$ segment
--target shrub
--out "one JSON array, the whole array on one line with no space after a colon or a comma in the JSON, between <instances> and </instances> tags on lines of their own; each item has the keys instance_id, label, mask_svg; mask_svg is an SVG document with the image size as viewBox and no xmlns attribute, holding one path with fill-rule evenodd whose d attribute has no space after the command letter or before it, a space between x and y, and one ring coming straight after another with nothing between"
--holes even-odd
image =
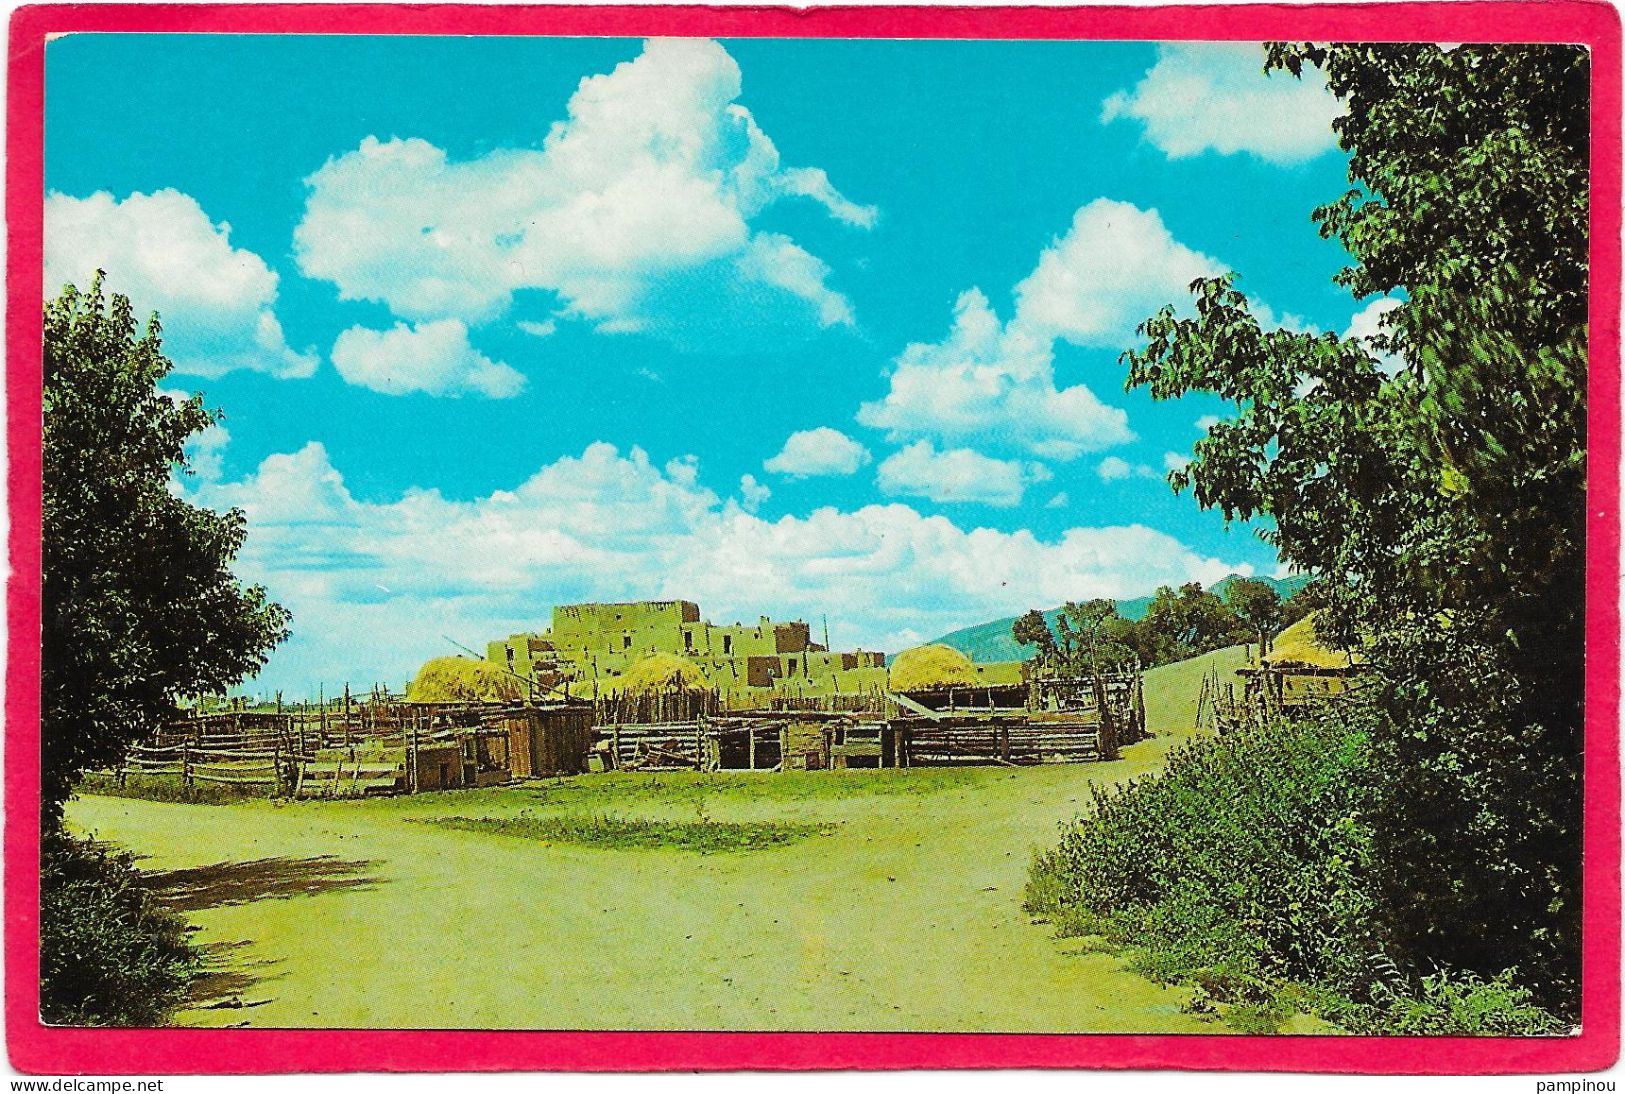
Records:
<instances>
[{"instance_id":1,"label":"shrub","mask_svg":"<svg viewBox=\"0 0 1625 1094\"><path fill-rule=\"evenodd\" d=\"M197 954L187 942L185 921L163 908L144 887L128 855L115 853L94 842L53 835L42 846L41 901L41 1019L48 1024L84 1026L150 1026L163 1024L184 996L197 962Z\"/></svg>"},{"instance_id":2,"label":"shrub","mask_svg":"<svg viewBox=\"0 0 1625 1094\"><path fill-rule=\"evenodd\" d=\"M1535 1004L1532 991L1513 982L1515 970L1506 970L1488 981L1472 973L1442 969L1423 978L1409 991L1397 990L1383 983L1376 986L1370 1006L1354 1008L1341 1020L1353 1033L1411 1035L1552 1036L1569 1032L1562 1020Z\"/></svg>"},{"instance_id":3,"label":"shrub","mask_svg":"<svg viewBox=\"0 0 1625 1094\"><path fill-rule=\"evenodd\" d=\"M1300 723L1281 723L1188 743L1170 754L1164 773L1094 793L1093 811L1064 826L1059 846L1036 859L1025 899L1030 912L1055 918L1063 933L1092 932L1142 945L1148 970L1164 980L1198 972L1212 980L1220 997L1253 995L1244 986L1275 979L1327 983L1346 989L1362 984L1372 956L1381 951L1371 895L1362 881L1370 834L1360 820L1366 786L1366 734L1358 719L1326 718Z\"/></svg>"},{"instance_id":4,"label":"shrub","mask_svg":"<svg viewBox=\"0 0 1625 1094\"><path fill-rule=\"evenodd\" d=\"M1327 705L1307 720L1250 728L1220 738L1192 740L1171 753L1164 772L1109 790L1095 789L1092 811L1063 826L1059 846L1035 857L1024 901L1028 912L1053 918L1062 934L1093 935L1132 951L1132 968L1154 979L1192 987L1190 1010L1220 1012L1228 1024L1247 1032L1269 1032L1299 1011L1312 1011L1352 1032L1373 1034L1542 1035L1562 1032L1562 1024L1509 969L1487 980L1466 970L1418 974L1394 964L1401 938L1382 886L1385 869L1370 817L1393 783L1372 744L1376 711L1355 701Z\"/></svg>"}]
</instances>

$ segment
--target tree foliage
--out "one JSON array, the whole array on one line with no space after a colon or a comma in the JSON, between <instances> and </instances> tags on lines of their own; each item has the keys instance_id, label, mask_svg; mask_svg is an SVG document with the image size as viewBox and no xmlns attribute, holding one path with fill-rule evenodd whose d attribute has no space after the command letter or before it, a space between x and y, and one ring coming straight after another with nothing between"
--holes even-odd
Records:
<instances>
[{"instance_id":1,"label":"tree foliage","mask_svg":"<svg viewBox=\"0 0 1625 1094\"><path fill-rule=\"evenodd\" d=\"M1266 652L1270 642L1283 625L1285 607L1277 591L1265 582L1250 578L1237 578L1226 585L1223 598L1225 605L1239 622L1252 631L1259 645L1261 654Z\"/></svg>"},{"instance_id":2,"label":"tree foliage","mask_svg":"<svg viewBox=\"0 0 1625 1094\"><path fill-rule=\"evenodd\" d=\"M1364 646L1378 682L1372 697L1385 718L1372 737L1384 783L1372 815L1379 843L1374 858L1402 960L1445 962L1492 974L1512 964L1539 978L1543 998L1571 1005L1578 950L1585 449L1588 55L1574 46L1271 45L1268 64L1294 72L1317 65L1348 111L1334 126L1350 160L1350 190L1313 213L1323 235L1340 241L1353 260L1336 278L1358 298L1387 294L1396 301L1375 344L1329 334L1264 329L1231 275L1194 282L1195 317L1165 309L1142 326L1145 345L1126 354L1130 387L1146 386L1157 399L1208 391L1234 403L1235 415L1211 428L1174 484L1232 519L1268 518L1264 536L1294 568L1317 575L1318 627L1335 644Z\"/></svg>"},{"instance_id":3,"label":"tree foliage","mask_svg":"<svg viewBox=\"0 0 1625 1094\"><path fill-rule=\"evenodd\" d=\"M173 366L162 354L158 319L154 316L139 335L127 298L104 298L99 274L87 294L69 286L44 308L42 732L45 819L53 827L80 772L117 763L131 742L150 732L184 694L225 689L263 665L266 653L287 634L288 614L257 586L245 589L229 569L246 533L241 512L216 513L184 501L171 490L171 473L187 467L183 443L215 420L200 398L175 399L156 387Z\"/></svg>"},{"instance_id":4,"label":"tree foliage","mask_svg":"<svg viewBox=\"0 0 1625 1094\"><path fill-rule=\"evenodd\" d=\"M1259 607L1259 619L1279 629L1283 603L1267 582L1233 577L1225 587L1225 598L1193 581L1175 589L1166 585L1156 590L1145 616L1136 622L1120 615L1113 601L1105 599L1066 603L1056 614L1053 629L1045 614L1034 608L1012 623L1012 637L1021 645L1036 647L1035 659L1041 671L1070 676L1134 661L1146 668L1168 663L1234 644L1255 640L1260 625L1239 614L1230 593L1238 584L1259 586L1268 596L1247 591L1241 602L1250 605L1257 600L1275 605L1275 616Z\"/></svg>"}]
</instances>

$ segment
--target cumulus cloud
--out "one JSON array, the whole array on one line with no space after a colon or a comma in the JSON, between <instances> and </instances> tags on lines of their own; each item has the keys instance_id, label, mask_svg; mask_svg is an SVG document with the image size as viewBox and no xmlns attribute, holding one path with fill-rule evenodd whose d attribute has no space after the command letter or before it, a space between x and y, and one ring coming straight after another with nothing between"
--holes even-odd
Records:
<instances>
[{"instance_id":1,"label":"cumulus cloud","mask_svg":"<svg viewBox=\"0 0 1625 1094\"><path fill-rule=\"evenodd\" d=\"M470 500L452 500L431 489L410 489L394 500L367 501L355 498L320 443L273 456L238 481L179 483L190 498L215 507L239 506L248 514L249 534L238 568L294 612L293 638L275 653L261 685L313 693L317 683L404 682L423 659L447 652L441 633L472 645L517 631L546 627L550 605L574 601L678 597L697 600L711 619L751 618L760 613L811 619L827 611L836 644L887 649L903 633L927 636L1045 602L1139 595L1161 584L1215 580L1242 567L1192 550L1173 537L1139 525L1069 529L1055 538L966 526L896 503L765 519L703 487L692 458L657 464L639 448L624 452L602 442L546 465L517 487Z\"/></svg>"},{"instance_id":2,"label":"cumulus cloud","mask_svg":"<svg viewBox=\"0 0 1625 1094\"><path fill-rule=\"evenodd\" d=\"M781 451L764 462L764 470L794 478L850 475L870 462L871 454L865 446L838 430L828 427L819 427L793 433L788 437Z\"/></svg>"},{"instance_id":3,"label":"cumulus cloud","mask_svg":"<svg viewBox=\"0 0 1625 1094\"><path fill-rule=\"evenodd\" d=\"M524 386L524 376L503 362L494 361L478 352L470 343L466 326L456 319L414 324L397 323L391 330L378 331L358 326L347 329L337 337L331 355L335 367L347 382L389 395L416 393L444 396L475 395L498 399L516 396Z\"/></svg>"},{"instance_id":4,"label":"cumulus cloud","mask_svg":"<svg viewBox=\"0 0 1625 1094\"><path fill-rule=\"evenodd\" d=\"M877 486L887 496L924 497L937 502L973 502L1002 507L1018 505L1029 483L1047 480L1051 476L1041 464L997 459L967 448L959 448L937 451L930 441L920 439L885 459L877 468Z\"/></svg>"},{"instance_id":5,"label":"cumulus cloud","mask_svg":"<svg viewBox=\"0 0 1625 1094\"><path fill-rule=\"evenodd\" d=\"M1171 159L1189 158L1210 151L1222 154L1248 153L1278 165L1307 161L1337 147L1331 122L1343 113L1343 106L1328 89L1318 69L1306 68L1301 79L1282 72L1263 74L1264 52L1260 44L1247 43L1189 42L1159 44L1157 62L1132 89L1120 90L1105 99L1100 119L1106 124L1125 117L1143 124L1146 139Z\"/></svg>"},{"instance_id":6,"label":"cumulus cloud","mask_svg":"<svg viewBox=\"0 0 1625 1094\"><path fill-rule=\"evenodd\" d=\"M179 372L212 377L237 369L265 372L278 377L301 378L313 375L319 360L313 351L297 352L289 347L276 312L279 278L256 253L230 245L230 224L213 222L193 198L170 188L148 194L134 193L121 201L104 191L80 198L53 192L46 197L44 224L44 292L53 298L67 282L87 288L97 268L107 271L106 289L129 297L138 317L156 310L162 322L165 351Z\"/></svg>"},{"instance_id":7,"label":"cumulus cloud","mask_svg":"<svg viewBox=\"0 0 1625 1094\"><path fill-rule=\"evenodd\" d=\"M731 56L713 40L653 40L636 59L582 81L539 147L496 149L462 162L422 139L368 139L311 174L305 215L295 231L295 253L305 274L334 281L344 298L382 301L402 318L486 321L503 314L519 289L556 293L565 313L612 332L643 331L682 343L687 319L708 317L735 336L710 347L738 343L763 326L774 338L852 322L850 302L828 284L830 268L786 235L757 231L751 221L768 206L784 198L808 199L839 222L867 228L876 213L843 197L820 169L784 167L774 144L740 103L741 73Z\"/></svg>"},{"instance_id":8,"label":"cumulus cloud","mask_svg":"<svg viewBox=\"0 0 1625 1094\"><path fill-rule=\"evenodd\" d=\"M865 425L886 430L893 441L926 435L949 439L980 438L990 443L1015 445L1035 455L1063 459L1134 439L1123 410L1103 404L1085 384L1058 388L1053 368L1053 345L1016 323L1002 324L981 290L971 288L956 301L952 328L943 343L910 344L894 363L885 397L862 405L857 419Z\"/></svg>"},{"instance_id":9,"label":"cumulus cloud","mask_svg":"<svg viewBox=\"0 0 1625 1094\"><path fill-rule=\"evenodd\" d=\"M1014 315L1004 323L979 288L960 295L948 337L939 343L910 344L893 364L885 397L861 406L858 421L887 431L893 441L920 436L978 440L987 445L1013 445L1042 458L1065 460L1134 440L1125 411L1102 402L1087 385L1058 386L1054 360L1058 341L1085 347L1117 349L1133 343L1136 325L1163 305L1187 301L1190 281L1224 272L1222 264L1177 242L1155 211L1101 197L1078 209L1067 231L1042 251L1032 272L1014 288Z\"/></svg>"},{"instance_id":10,"label":"cumulus cloud","mask_svg":"<svg viewBox=\"0 0 1625 1094\"><path fill-rule=\"evenodd\" d=\"M1033 273L1015 287L1017 322L1035 334L1054 336L1078 345L1119 349L1134 340L1136 326L1163 305L1186 300L1191 281L1225 272L1223 264L1178 242L1167 229L1157 211L1142 209L1129 203L1100 198L1078 209L1067 232L1044 250Z\"/></svg>"}]
</instances>

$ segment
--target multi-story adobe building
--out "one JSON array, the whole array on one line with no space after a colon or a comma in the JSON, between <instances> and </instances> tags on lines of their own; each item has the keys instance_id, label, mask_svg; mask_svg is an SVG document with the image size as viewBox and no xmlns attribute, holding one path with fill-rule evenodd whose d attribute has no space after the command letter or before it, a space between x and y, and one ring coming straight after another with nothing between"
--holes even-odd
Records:
<instances>
[{"instance_id":1,"label":"multi-story adobe building","mask_svg":"<svg viewBox=\"0 0 1625 1094\"><path fill-rule=\"evenodd\" d=\"M717 625L702 620L697 603L679 600L559 605L552 610L552 627L545 633L520 633L488 644L487 659L533 680L565 678L584 684L619 676L641 659L657 652L687 656L704 670L715 686L727 692L742 688L780 688L794 680L798 690L855 690L884 685L885 654L871 651L832 652L813 640L806 621L776 622L763 615L756 624Z\"/></svg>"}]
</instances>

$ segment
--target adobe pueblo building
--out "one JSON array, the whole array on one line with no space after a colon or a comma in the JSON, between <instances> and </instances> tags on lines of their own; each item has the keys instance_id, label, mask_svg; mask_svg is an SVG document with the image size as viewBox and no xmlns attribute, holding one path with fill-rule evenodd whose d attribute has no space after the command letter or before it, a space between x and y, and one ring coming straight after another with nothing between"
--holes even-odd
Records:
<instances>
[{"instance_id":1,"label":"adobe pueblo building","mask_svg":"<svg viewBox=\"0 0 1625 1094\"><path fill-rule=\"evenodd\" d=\"M677 655L697 665L720 694L856 694L878 691L886 686L885 654L874 651L835 652L812 640L811 627L804 621L776 622L763 615L756 624L717 625L703 620L696 602L676 600L561 605L552 610L552 626L546 633L521 633L487 644L487 660L518 675L553 687L564 682L575 695L596 694L600 688L611 688L630 667L655 654Z\"/></svg>"}]
</instances>

